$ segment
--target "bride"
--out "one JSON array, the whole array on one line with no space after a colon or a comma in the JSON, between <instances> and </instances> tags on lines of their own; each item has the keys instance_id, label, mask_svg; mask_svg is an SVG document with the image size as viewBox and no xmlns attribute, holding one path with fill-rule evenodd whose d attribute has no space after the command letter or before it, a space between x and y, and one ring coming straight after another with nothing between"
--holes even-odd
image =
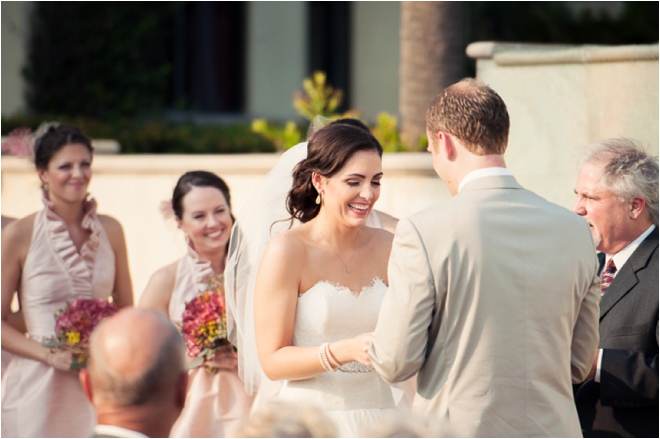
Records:
<instances>
[{"instance_id":1,"label":"bride","mask_svg":"<svg viewBox=\"0 0 660 439\"><path fill-rule=\"evenodd\" d=\"M366 227L367 218L379 196L382 173L382 148L374 137L358 128L342 124L332 124L318 131L309 142L307 156L294 170L293 185L287 197L287 211L302 224L276 235L268 244L261 259L254 290L254 324L259 361L267 378L286 381L278 397L319 405L335 420L342 436L358 436L361 430L395 409L396 403L391 388L372 368L367 353L383 295L387 287L387 264L393 236L387 231Z\"/></svg>"}]
</instances>

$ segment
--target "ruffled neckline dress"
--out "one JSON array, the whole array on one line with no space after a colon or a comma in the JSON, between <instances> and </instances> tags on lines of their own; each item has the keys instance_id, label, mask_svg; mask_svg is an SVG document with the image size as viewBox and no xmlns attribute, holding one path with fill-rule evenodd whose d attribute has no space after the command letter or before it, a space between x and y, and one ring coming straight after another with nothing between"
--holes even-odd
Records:
<instances>
[{"instance_id":1,"label":"ruffled neckline dress","mask_svg":"<svg viewBox=\"0 0 660 439\"><path fill-rule=\"evenodd\" d=\"M203 366L189 371L188 390L184 409L171 431L170 437L225 437L243 421L250 413L254 398L246 394L243 383L239 378L237 370L220 370L215 374L207 371ZM186 255L179 260L175 284L169 306L169 316L175 322L181 322L185 304L207 288L210 277L214 275L211 263L200 256L189 243Z\"/></svg>"},{"instance_id":2,"label":"ruffled neckline dress","mask_svg":"<svg viewBox=\"0 0 660 439\"><path fill-rule=\"evenodd\" d=\"M97 204L93 198L85 202L85 213L82 224L90 233L90 237L78 251L70 236L66 222L54 212L52 203L42 191L42 200L45 206L35 217L31 242L21 276L19 292L24 317L30 339L42 342L55 335L56 314L75 298L106 299L112 295L115 277L115 257L109 239L96 213ZM85 437L92 433L96 421L92 406L86 398L79 383L76 372L66 372L57 370L45 363L14 355L3 377L2 394L2 437Z\"/></svg>"}]
</instances>

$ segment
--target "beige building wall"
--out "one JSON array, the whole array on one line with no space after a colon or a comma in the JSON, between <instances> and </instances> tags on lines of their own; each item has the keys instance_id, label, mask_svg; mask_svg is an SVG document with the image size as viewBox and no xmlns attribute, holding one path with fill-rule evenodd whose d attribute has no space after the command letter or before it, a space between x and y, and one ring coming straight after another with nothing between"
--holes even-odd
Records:
<instances>
[{"instance_id":1,"label":"beige building wall","mask_svg":"<svg viewBox=\"0 0 660 439\"><path fill-rule=\"evenodd\" d=\"M28 21L29 11L33 2L25 1L5 1L0 4L1 12L1 49L2 54L1 71L1 111L3 116L8 116L26 109L24 98L25 86L21 72L25 64L28 33Z\"/></svg>"},{"instance_id":2,"label":"beige building wall","mask_svg":"<svg viewBox=\"0 0 660 439\"><path fill-rule=\"evenodd\" d=\"M657 155L659 142L658 45L630 46L547 46L516 44L474 43L467 47L467 54L477 60L477 76L499 93L507 104L511 120L511 129L506 159L508 165L523 185L552 201L569 208L574 204L573 190L578 170L577 161L581 150L587 145L600 139L623 136L640 140L652 154Z\"/></svg>"},{"instance_id":3,"label":"beige building wall","mask_svg":"<svg viewBox=\"0 0 660 439\"><path fill-rule=\"evenodd\" d=\"M293 93L301 89L306 70L307 59L306 54L307 35L306 31L307 17L305 2L249 2L247 6L248 12L247 37L247 106L246 111L250 116L281 120L298 117L292 105Z\"/></svg>"},{"instance_id":4,"label":"beige building wall","mask_svg":"<svg viewBox=\"0 0 660 439\"><path fill-rule=\"evenodd\" d=\"M307 70L307 5L303 2L251 2L247 5L248 11L246 111L250 116L283 120L299 117L292 106L293 93L300 89ZM353 107L363 109L365 119L373 121L379 112L384 111L394 114L398 113L398 78L400 2L353 2L351 29L353 45L351 55ZM32 2L2 2L2 115L9 115L24 108L24 82L20 73L25 61L25 47L28 35L28 15Z\"/></svg>"},{"instance_id":5,"label":"beige building wall","mask_svg":"<svg viewBox=\"0 0 660 439\"><path fill-rule=\"evenodd\" d=\"M401 9L400 2L380 2L353 2L351 30L352 43L351 62L352 69L351 78L352 107L362 110L364 120L375 121L377 114L384 111L393 114L398 114L399 98L398 94L399 82L399 36Z\"/></svg>"}]
</instances>

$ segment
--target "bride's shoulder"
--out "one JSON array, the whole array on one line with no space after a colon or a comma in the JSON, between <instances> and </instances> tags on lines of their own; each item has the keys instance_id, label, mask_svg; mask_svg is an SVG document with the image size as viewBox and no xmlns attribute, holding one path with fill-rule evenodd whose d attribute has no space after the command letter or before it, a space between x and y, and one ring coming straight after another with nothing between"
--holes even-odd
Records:
<instances>
[{"instance_id":1,"label":"bride's shoulder","mask_svg":"<svg viewBox=\"0 0 660 439\"><path fill-rule=\"evenodd\" d=\"M267 246L266 251L270 257L287 258L297 258L304 254L306 250L304 236L299 232L298 228L285 231L277 235L270 240Z\"/></svg>"},{"instance_id":2,"label":"bride's shoulder","mask_svg":"<svg viewBox=\"0 0 660 439\"><path fill-rule=\"evenodd\" d=\"M374 245L378 246L391 247L394 236L392 233L384 229L376 228L368 228L369 233L373 234L371 240Z\"/></svg>"}]
</instances>

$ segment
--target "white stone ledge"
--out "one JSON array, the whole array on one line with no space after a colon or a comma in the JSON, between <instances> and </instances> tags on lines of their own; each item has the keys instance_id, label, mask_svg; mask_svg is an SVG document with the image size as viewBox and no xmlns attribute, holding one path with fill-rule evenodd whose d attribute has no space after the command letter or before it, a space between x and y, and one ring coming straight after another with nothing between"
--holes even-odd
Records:
<instances>
[{"instance_id":1,"label":"white stone ledge","mask_svg":"<svg viewBox=\"0 0 660 439\"><path fill-rule=\"evenodd\" d=\"M93 170L96 175L107 174L135 174L146 175L169 174L182 174L191 170L209 170L222 175L264 175L275 165L281 154L223 154L201 155L103 155L94 157ZM410 175L431 176L435 174L432 165L431 155L427 153L385 153L383 157L383 168L386 175ZM34 166L29 160L10 156L2 156L2 172L29 173L34 172Z\"/></svg>"},{"instance_id":2,"label":"white stone ledge","mask_svg":"<svg viewBox=\"0 0 660 439\"><path fill-rule=\"evenodd\" d=\"M640 61L657 61L659 57L659 44L649 45L603 46L574 46L512 43L482 42L477 42L469 45L466 50L467 55L474 59L481 60L492 60L499 66L532 65L577 64L619 62Z\"/></svg>"}]
</instances>

